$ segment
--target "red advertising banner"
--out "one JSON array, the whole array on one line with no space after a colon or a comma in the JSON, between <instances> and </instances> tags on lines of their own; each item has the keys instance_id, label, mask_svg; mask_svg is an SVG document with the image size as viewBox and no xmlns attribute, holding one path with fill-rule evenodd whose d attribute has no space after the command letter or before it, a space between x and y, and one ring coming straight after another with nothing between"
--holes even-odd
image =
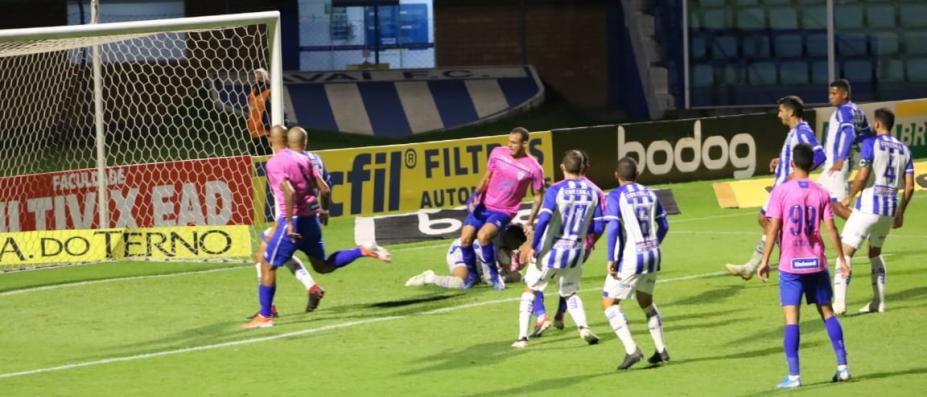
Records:
<instances>
[{"instance_id":1,"label":"red advertising banner","mask_svg":"<svg viewBox=\"0 0 927 397\"><path fill-rule=\"evenodd\" d=\"M110 228L140 228L173 226L251 225L253 218L252 195L252 164L249 156L231 157L111 167L105 173L108 192ZM75 170L0 178L0 232L99 228L97 188L97 174L95 169Z\"/></svg>"}]
</instances>

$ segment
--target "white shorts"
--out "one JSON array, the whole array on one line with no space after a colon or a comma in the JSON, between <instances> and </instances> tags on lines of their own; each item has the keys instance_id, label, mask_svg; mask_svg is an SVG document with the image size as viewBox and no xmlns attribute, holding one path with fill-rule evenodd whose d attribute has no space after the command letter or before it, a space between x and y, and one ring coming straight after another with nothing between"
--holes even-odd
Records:
<instances>
[{"instance_id":1,"label":"white shorts","mask_svg":"<svg viewBox=\"0 0 927 397\"><path fill-rule=\"evenodd\" d=\"M828 191L832 200L841 201L847 197L849 188L848 177L848 172L832 172L828 170L824 170L818 179L818 183Z\"/></svg>"},{"instance_id":2,"label":"white shorts","mask_svg":"<svg viewBox=\"0 0 927 397\"><path fill-rule=\"evenodd\" d=\"M620 279L607 275L603 289L603 297L614 299L624 300L629 299L637 290L652 296L657 278L657 272L638 274L620 276Z\"/></svg>"},{"instance_id":3,"label":"white shorts","mask_svg":"<svg viewBox=\"0 0 927 397\"><path fill-rule=\"evenodd\" d=\"M841 234L843 243L856 249L859 249L863 242L868 238L870 246L878 248L882 246L894 223L894 218L886 216L864 213L859 210L853 210L845 225Z\"/></svg>"},{"instance_id":4,"label":"white shorts","mask_svg":"<svg viewBox=\"0 0 927 397\"><path fill-rule=\"evenodd\" d=\"M550 281L556 278L559 290L559 295L563 297L568 297L574 294L578 291L582 275L582 266L578 266L571 268L558 269L545 267L539 269L535 262L533 261L527 265L527 271L525 275L525 283L527 287L535 291L543 291L547 286Z\"/></svg>"},{"instance_id":5,"label":"white shorts","mask_svg":"<svg viewBox=\"0 0 927 397\"><path fill-rule=\"evenodd\" d=\"M466 267L466 266L459 251L453 254L449 253L446 256L446 260L449 274L453 274L455 269L461 267ZM476 260L481 278L486 284L491 284L488 265L485 263L477 256ZM507 276L508 272L507 266L502 266L499 271L500 278L504 278Z\"/></svg>"}]
</instances>

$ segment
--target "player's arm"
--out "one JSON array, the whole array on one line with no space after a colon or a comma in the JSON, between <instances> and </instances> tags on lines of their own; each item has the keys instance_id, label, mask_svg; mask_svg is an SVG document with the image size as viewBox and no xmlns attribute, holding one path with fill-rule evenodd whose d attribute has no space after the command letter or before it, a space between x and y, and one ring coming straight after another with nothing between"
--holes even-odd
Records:
<instances>
[{"instance_id":1,"label":"player's arm","mask_svg":"<svg viewBox=\"0 0 927 397\"><path fill-rule=\"evenodd\" d=\"M799 142L810 145L813 149L813 164L811 170L813 171L826 161L826 153L822 145L817 140L813 133L807 130L799 130Z\"/></svg>"},{"instance_id":2,"label":"player's arm","mask_svg":"<svg viewBox=\"0 0 927 397\"><path fill-rule=\"evenodd\" d=\"M847 207L850 207L850 203L863 188L872 171L872 163L874 159L873 147L874 139L867 139L861 144L860 153L861 157L859 165L860 167L850 187L847 197L843 200L841 204Z\"/></svg>"},{"instance_id":3,"label":"player's arm","mask_svg":"<svg viewBox=\"0 0 927 397\"><path fill-rule=\"evenodd\" d=\"M535 182L532 183L533 199L533 205L526 225L526 233L532 233L534 230L534 222L542 206L546 200L546 189L544 181L543 174L535 176Z\"/></svg>"},{"instance_id":4,"label":"player's arm","mask_svg":"<svg viewBox=\"0 0 927 397\"><path fill-rule=\"evenodd\" d=\"M904 190L901 202L899 204L895 218L893 228L899 228L903 226L904 213L907 206L913 197L914 189L914 183L913 162L909 161L905 175L905 181Z\"/></svg>"},{"instance_id":5,"label":"player's arm","mask_svg":"<svg viewBox=\"0 0 927 397\"><path fill-rule=\"evenodd\" d=\"M766 282L768 278L769 266L769 260L777 239L781 226L781 218L772 218L767 225L766 230L766 241L764 247L763 257L757 269L757 276L764 282Z\"/></svg>"},{"instance_id":6,"label":"player's arm","mask_svg":"<svg viewBox=\"0 0 927 397\"><path fill-rule=\"evenodd\" d=\"M472 212L479 204L483 200L483 195L488 188L489 184L492 174L492 169L487 169L484 175L477 185L474 192L466 202L468 210Z\"/></svg>"},{"instance_id":7,"label":"player's arm","mask_svg":"<svg viewBox=\"0 0 927 397\"><path fill-rule=\"evenodd\" d=\"M285 220L286 234L292 238L300 238L299 234L295 232L292 223L292 215L288 212L293 212L295 197L295 190L289 180L284 179L279 186L284 196L284 201L287 213L280 214Z\"/></svg>"},{"instance_id":8,"label":"player's arm","mask_svg":"<svg viewBox=\"0 0 927 397\"><path fill-rule=\"evenodd\" d=\"M656 215L657 229L657 235L659 243L663 244L662 243L667 234L669 229L669 225L666 213L661 203L657 201Z\"/></svg>"},{"instance_id":9,"label":"player's arm","mask_svg":"<svg viewBox=\"0 0 927 397\"><path fill-rule=\"evenodd\" d=\"M837 135L837 141L835 157L833 160L833 165L830 169L830 171L835 172L841 171L850 154L851 146L854 139L855 130L852 124L846 123L840 126Z\"/></svg>"},{"instance_id":10,"label":"player's arm","mask_svg":"<svg viewBox=\"0 0 927 397\"><path fill-rule=\"evenodd\" d=\"M603 233L605 228L604 215L601 206L596 206L594 211L592 220L590 223L587 233L588 236L591 236L591 240L592 246L598 240L599 236Z\"/></svg>"},{"instance_id":11,"label":"player's arm","mask_svg":"<svg viewBox=\"0 0 927 397\"><path fill-rule=\"evenodd\" d=\"M837 253L836 263L837 261L837 269L844 278L849 278L851 274L851 268L846 264L839 233L834 223L833 219L825 219L824 223L828 233L829 238Z\"/></svg>"},{"instance_id":12,"label":"player's arm","mask_svg":"<svg viewBox=\"0 0 927 397\"><path fill-rule=\"evenodd\" d=\"M622 240L621 214L619 204L619 195L613 194L607 196L604 218L606 225L607 259L607 266L606 270L609 275L615 277L617 272L616 266L618 259L623 253L624 246L620 245Z\"/></svg>"},{"instance_id":13,"label":"player's arm","mask_svg":"<svg viewBox=\"0 0 927 397\"><path fill-rule=\"evenodd\" d=\"M534 234L530 237L532 242L532 250L535 257L541 250L540 244L554 211L557 207L555 191L550 191L543 195L543 208L539 210L540 214L537 220L537 225ZM526 234L528 229L526 224ZM542 200L534 200L537 202Z\"/></svg>"}]
</instances>

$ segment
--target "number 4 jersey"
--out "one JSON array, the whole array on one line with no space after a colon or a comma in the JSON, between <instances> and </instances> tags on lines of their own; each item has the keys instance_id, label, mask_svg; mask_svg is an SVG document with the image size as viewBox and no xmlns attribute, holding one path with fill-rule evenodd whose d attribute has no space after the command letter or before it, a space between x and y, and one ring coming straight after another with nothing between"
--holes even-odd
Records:
<instances>
[{"instance_id":1,"label":"number 4 jersey","mask_svg":"<svg viewBox=\"0 0 927 397\"><path fill-rule=\"evenodd\" d=\"M898 190L904 186L905 174L913 174L913 163L910 149L891 134L885 134L865 139L861 145L860 167L871 167L870 175L861 194L856 203L855 208L865 213L891 217L895 216L898 203Z\"/></svg>"},{"instance_id":2,"label":"number 4 jersey","mask_svg":"<svg viewBox=\"0 0 927 397\"><path fill-rule=\"evenodd\" d=\"M623 277L640 274L659 272L661 263L661 252L660 245L668 229L667 215L655 193L645 186L635 183L624 185L610 192L607 197L605 219L607 223L608 260L616 262L617 272Z\"/></svg>"},{"instance_id":3,"label":"number 4 jersey","mask_svg":"<svg viewBox=\"0 0 927 397\"><path fill-rule=\"evenodd\" d=\"M820 231L821 220L832 220L834 216L829 193L820 185L808 179L791 179L786 183L776 186L771 193L770 199L766 214L768 218L781 220L779 239L780 245L780 257L779 268L780 272L799 274L815 273L826 270L827 265L825 248Z\"/></svg>"}]
</instances>

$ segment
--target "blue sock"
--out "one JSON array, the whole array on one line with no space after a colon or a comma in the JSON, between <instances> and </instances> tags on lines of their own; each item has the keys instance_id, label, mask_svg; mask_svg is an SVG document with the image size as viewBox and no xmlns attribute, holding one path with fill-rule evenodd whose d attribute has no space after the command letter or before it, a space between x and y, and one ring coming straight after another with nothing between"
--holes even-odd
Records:
<instances>
[{"instance_id":1,"label":"blue sock","mask_svg":"<svg viewBox=\"0 0 927 397\"><path fill-rule=\"evenodd\" d=\"M544 296L542 291L535 291L535 297L533 311L534 309L534 315L539 318L542 316L546 315L546 309L544 303Z\"/></svg>"},{"instance_id":2,"label":"blue sock","mask_svg":"<svg viewBox=\"0 0 927 397\"><path fill-rule=\"evenodd\" d=\"M841 325L836 316L833 316L824 321L829 336L834 350L837 357L837 365L847 365L847 354L844 342L842 329Z\"/></svg>"},{"instance_id":3,"label":"blue sock","mask_svg":"<svg viewBox=\"0 0 927 397\"><path fill-rule=\"evenodd\" d=\"M783 343L786 357L789 369L789 375L796 376L800 375L799 368L799 358L798 353L800 338L799 324L787 324L785 327L784 338Z\"/></svg>"},{"instance_id":4,"label":"blue sock","mask_svg":"<svg viewBox=\"0 0 927 397\"><path fill-rule=\"evenodd\" d=\"M461 246L462 258L466 266L469 273L469 277L473 277L478 274L476 267L476 261L475 252L473 246Z\"/></svg>"},{"instance_id":5,"label":"blue sock","mask_svg":"<svg viewBox=\"0 0 927 397\"><path fill-rule=\"evenodd\" d=\"M337 251L330 255L326 262L330 264L336 268L340 268L346 266L354 261L359 258L364 256L359 246L353 249Z\"/></svg>"},{"instance_id":6,"label":"blue sock","mask_svg":"<svg viewBox=\"0 0 927 397\"><path fill-rule=\"evenodd\" d=\"M484 263L487 264L491 279L495 280L498 279L498 270L496 266L495 249L493 244L494 243L490 242L484 245L481 245L481 258Z\"/></svg>"},{"instance_id":7,"label":"blue sock","mask_svg":"<svg viewBox=\"0 0 927 397\"><path fill-rule=\"evenodd\" d=\"M558 314L562 314L566 312L567 310L567 299L561 296L559 299L559 303L557 312Z\"/></svg>"},{"instance_id":8,"label":"blue sock","mask_svg":"<svg viewBox=\"0 0 927 397\"><path fill-rule=\"evenodd\" d=\"M260 314L264 317L272 317L272 306L276 288L275 286L270 287L262 285L259 285L259 300L261 308L261 312Z\"/></svg>"}]
</instances>

